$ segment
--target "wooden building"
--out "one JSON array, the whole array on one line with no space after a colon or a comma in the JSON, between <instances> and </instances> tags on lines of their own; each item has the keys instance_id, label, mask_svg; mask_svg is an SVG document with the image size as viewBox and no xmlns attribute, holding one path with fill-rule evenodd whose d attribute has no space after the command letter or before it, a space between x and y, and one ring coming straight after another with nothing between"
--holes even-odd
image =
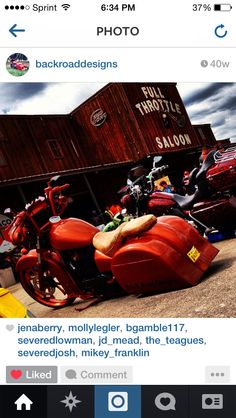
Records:
<instances>
[{"instance_id":1,"label":"wooden building","mask_svg":"<svg viewBox=\"0 0 236 418\"><path fill-rule=\"evenodd\" d=\"M76 134L72 126L68 116L17 116L0 116L0 181L3 183L17 184L38 178L41 179L51 173L69 171L74 169L87 167L87 161L78 147Z\"/></svg>"},{"instance_id":2,"label":"wooden building","mask_svg":"<svg viewBox=\"0 0 236 418\"><path fill-rule=\"evenodd\" d=\"M201 143L192 126L180 96L174 83L112 83L105 87L72 112L71 115L80 128L81 147L92 163L102 164L120 161L136 161L147 156L191 149L196 149Z\"/></svg>"},{"instance_id":3,"label":"wooden building","mask_svg":"<svg viewBox=\"0 0 236 418\"><path fill-rule=\"evenodd\" d=\"M218 148L222 148L223 147L225 149L235 147L236 145L235 143L231 143L230 138L224 138L226 139L221 139L217 141Z\"/></svg>"},{"instance_id":4,"label":"wooden building","mask_svg":"<svg viewBox=\"0 0 236 418\"><path fill-rule=\"evenodd\" d=\"M216 140L215 136L211 128L211 124L199 124L195 125L194 123L193 127L195 131L197 136L198 136L201 147L215 147L217 143Z\"/></svg>"},{"instance_id":5,"label":"wooden building","mask_svg":"<svg viewBox=\"0 0 236 418\"><path fill-rule=\"evenodd\" d=\"M22 203L28 201L42 193L46 180L56 173L61 173L72 186L72 194L76 197L74 209L78 215L86 218L86 213L94 208L99 209L111 204L116 198L116 192L125 182L128 169L136 163L141 161L150 166L151 159L147 157L159 154L164 155L164 163L170 164L170 172L178 183L185 168L189 169L196 159L196 153L204 143L203 135L214 142L210 125L198 125L193 128L175 83L109 83L68 115L25 116L7 115L0 116L0 162L1 210L14 203L16 210L22 209ZM207 135L211 130L211 136Z\"/></svg>"}]
</instances>

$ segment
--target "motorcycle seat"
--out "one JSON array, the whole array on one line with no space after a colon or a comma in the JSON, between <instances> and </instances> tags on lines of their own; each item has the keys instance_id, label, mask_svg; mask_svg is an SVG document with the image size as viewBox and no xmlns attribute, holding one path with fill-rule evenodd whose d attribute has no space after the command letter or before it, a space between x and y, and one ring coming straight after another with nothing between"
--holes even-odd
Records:
<instances>
[{"instance_id":1,"label":"motorcycle seat","mask_svg":"<svg viewBox=\"0 0 236 418\"><path fill-rule=\"evenodd\" d=\"M101 252L111 257L112 257L117 250L121 247L125 239L132 237L137 236L150 229L156 222L157 218L153 215L145 215L138 218L130 220L129 222L125 222L116 229L112 231L106 232L99 232L94 236L93 240L93 244L96 249Z\"/></svg>"},{"instance_id":2,"label":"motorcycle seat","mask_svg":"<svg viewBox=\"0 0 236 418\"><path fill-rule=\"evenodd\" d=\"M173 194L172 196L173 200L178 204L181 209L187 209L191 208L193 204L195 201L195 192L193 195L189 195L181 196L183 195Z\"/></svg>"},{"instance_id":3,"label":"motorcycle seat","mask_svg":"<svg viewBox=\"0 0 236 418\"><path fill-rule=\"evenodd\" d=\"M200 181L205 180L206 176L206 173L209 168L213 165L215 161L215 156L216 152L217 151L213 150L208 153L208 154L200 169L196 175L196 179L197 185Z\"/></svg>"},{"instance_id":4,"label":"motorcycle seat","mask_svg":"<svg viewBox=\"0 0 236 418\"><path fill-rule=\"evenodd\" d=\"M196 182L196 175L198 174L199 170L196 166L190 173L189 178L189 186L194 186Z\"/></svg>"},{"instance_id":5,"label":"motorcycle seat","mask_svg":"<svg viewBox=\"0 0 236 418\"><path fill-rule=\"evenodd\" d=\"M188 209L192 208L194 203L200 200L203 196L203 192L197 188L195 191L195 193L191 195L186 195L184 196L176 194L172 194L172 199L178 204L181 209Z\"/></svg>"}]
</instances>

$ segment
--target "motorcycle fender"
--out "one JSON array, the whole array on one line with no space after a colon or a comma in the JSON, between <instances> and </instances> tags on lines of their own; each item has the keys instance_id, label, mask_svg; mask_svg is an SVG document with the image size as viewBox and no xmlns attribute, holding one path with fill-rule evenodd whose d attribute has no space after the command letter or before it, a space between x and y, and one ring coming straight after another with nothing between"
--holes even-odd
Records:
<instances>
[{"instance_id":1,"label":"motorcycle fender","mask_svg":"<svg viewBox=\"0 0 236 418\"><path fill-rule=\"evenodd\" d=\"M20 270L24 270L25 268L29 268L36 264L38 261L37 251L34 249L32 250L30 250L26 255L22 255L20 259L18 261L16 265L16 271L19 272ZM60 262L60 258L58 254L54 253L44 253L43 255L43 259L53 261L59 264Z\"/></svg>"},{"instance_id":2,"label":"motorcycle fender","mask_svg":"<svg viewBox=\"0 0 236 418\"><path fill-rule=\"evenodd\" d=\"M29 268L36 264L37 262L37 254L36 250L30 250L26 255L22 255L20 259L18 261L16 265L16 272L19 272L27 268Z\"/></svg>"},{"instance_id":3,"label":"motorcycle fender","mask_svg":"<svg viewBox=\"0 0 236 418\"><path fill-rule=\"evenodd\" d=\"M45 252L42 257L42 260L47 262L54 267L54 271L57 271L60 276L61 283L63 284L65 290L69 292L73 297L73 293L78 296L78 288L76 284L70 275L66 271L60 261L60 258L58 254L49 252ZM33 249L19 259L16 265L16 271L19 272L37 265L38 261L37 250Z\"/></svg>"}]
</instances>

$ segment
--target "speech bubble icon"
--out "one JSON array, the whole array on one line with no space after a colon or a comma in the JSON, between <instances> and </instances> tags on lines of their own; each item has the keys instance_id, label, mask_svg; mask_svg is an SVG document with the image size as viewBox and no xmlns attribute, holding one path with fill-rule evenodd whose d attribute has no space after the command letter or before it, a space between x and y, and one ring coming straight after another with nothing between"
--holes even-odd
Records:
<instances>
[{"instance_id":1,"label":"speech bubble icon","mask_svg":"<svg viewBox=\"0 0 236 418\"><path fill-rule=\"evenodd\" d=\"M176 410L175 406L176 402L176 399L171 393L163 392L159 394L158 394L155 399L155 404L157 408L163 411Z\"/></svg>"},{"instance_id":2,"label":"speech bubble icon","mask_svg":"<svg viewBox=\"0 0 236 418\"><path fill-rule=\"evenodd\" d=\"M69 379L75 379L77 378L76 371L73 369L68 369L67 371L66 369L65 376Z\"/></svg>"}]
</instances>

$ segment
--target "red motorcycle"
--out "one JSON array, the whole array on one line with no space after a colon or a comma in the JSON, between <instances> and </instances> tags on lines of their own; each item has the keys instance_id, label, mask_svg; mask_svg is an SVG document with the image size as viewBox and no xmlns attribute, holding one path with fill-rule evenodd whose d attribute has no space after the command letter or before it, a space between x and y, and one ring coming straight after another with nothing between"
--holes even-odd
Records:
<instances>
[{"instance_id":1,"label":"red motorcycle","mask_svg":"<svg viewBox=\"0 0 236 418\"><path fill-rule=\"evenodd\" d=\"M108 298L112 296L117 296L125 292L131 294L161 292L185 287L197 284L213 259L219 251L209 243L190 225L183 220L172 216L162 217L158 219L152 215L144 216L122 224L114 231L106 232L101 232L94 226L80 219L74 218L61 219L61 215L68 204L68 198L61 193L70 185L58 185L58 176L49 181L44 197L39 198L27 205L26 209L15 216L9 234L13 243L22 248L22 255L16 266L23 287L29 295L41 304L51 307L62 307L72 303L76 298L87 299L93 297L99 297Z\"/></svg>"},{"instance_id":2,"label":"red motorcycle","mask_svg":"<svg viewBox=\"0 0 236 418\"><path fill-rule=\"evenodd\" d=\"M155 157L153 168L149 174L140 176L136 180L132 181L128 180L128 186L126 189L126 194L121 201L127 210L140 215L144 213L152 213L157 216L168 214L179 216L188 220L192 220L201 232L209 231L213 228L220 230L228 230L236 227L236 149L232 148L222 153L214 151L210 152L199 170L196 168L191 172L190 177L191 187L194 191L192 195L188 195L182 196L175 193L170 193L154 191L154 182L155 176L159 176L168 166L157 167L161 157Z\"/></svg>"}]
</instances>

